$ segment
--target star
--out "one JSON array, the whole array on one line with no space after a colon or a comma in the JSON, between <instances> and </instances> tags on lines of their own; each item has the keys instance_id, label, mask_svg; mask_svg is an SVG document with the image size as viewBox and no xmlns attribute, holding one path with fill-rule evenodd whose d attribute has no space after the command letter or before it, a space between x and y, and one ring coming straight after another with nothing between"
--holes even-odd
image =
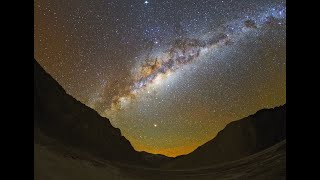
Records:
<instances>
[{"instance_id":1,"label":"star","mask_svg":"<svg viewBox=\"0 0 320 180\"><path fill-rule=\"evenodd\" d=\"M119 128L137 150L174 156L188 153L216 135L227 123L251 114L259 109L277 106L285 103L286 98L285 74L286 70L285 61L286 17L285 0L269 3L264 0L243 0L247 4L254 2L255 6L243 7L239 1L223 0L216 1L198 0L188 4L183 0L175 0L174 2L145 0L135 3L129 0L121 2L121 6L113 2L97 1L88 4L80 0L74 0L79 7L84 7L85 11L81 10L70 11L66 3L51 3L47 1L37 1L35 8L35 58L59 83L69 94L95 110L101 115L109 119L115 127ZM179 146L191 146L191 149L173 150ZM133 137L138 137L139 141L134 141ZM192 140L186 140L190 135Z\"/></svg>"}]
</instances>

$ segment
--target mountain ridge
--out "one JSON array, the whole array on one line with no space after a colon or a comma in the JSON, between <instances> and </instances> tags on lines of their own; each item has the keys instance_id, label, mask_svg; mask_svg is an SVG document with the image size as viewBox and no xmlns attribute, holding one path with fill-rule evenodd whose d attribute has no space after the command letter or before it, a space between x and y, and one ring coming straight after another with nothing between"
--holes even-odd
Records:
<instances>
[{"instance_id":1,"label":"mountain ridge","mask_svg":"<svg viewBox=\"0 0 320 180\"><path fill-rule=\"evenodd\" d=\"M224 163L224 162L236 160L259 152L276 144L286 139L286 104L280 106L268 109L262 109L253 114L241 119L231 122L212 139L200 146L192 152L186 155L177 156L175 160L166 165L165 168L193 168L196 166L205 166L211 164Z\"/></svg>"},{"instance_id":2,"label":"mountain ridge","mask_svg":"<svg viewBox=\"0 0 320 180\"><path fill-rule=\"evenodd\" d=\"M153 162L148 162L148 158L145 159L146 153L141 153L135 150L129 140L126 139L122 134L120 129L113 127L108 119L100 116L97 112L66 93L62 86L45 71L35 59L34 62L34 133L34 137L35 141L40 141L40 137L42 134L55 139L65 145L74 147L102 158L109 161L127 163L134 163L146 165L157 165ZM154 156L151 153L147 153L148 156ZM163 159L168 159L169 157L164 156Z\"/></svg>"},{"instance_id":3,"label":"mountain ridge","mask_svg":"<svg viewBox=\"0 0 320 180\"><path fill-rule=\"evenodd\" d=\"M184 168L225 162L235 160L248 155L254 154L275 144L281 140L285 139L285 117L280 115L277 119L284 120L284 122L280 125L273 121L265 127L269 128L278 127L277 131L270 135L262 135L271 133L258 126L257 130L254 120L258 117L267 123L273 112L278 111L285 112L286 104L281 106L268 109L264 108L249 116L232 122L228 124L212 139L200 146L191 153L173 158L160 154L154 154L143 151L136 151L130 142L122 134L120 129L113 127L109 120L99 115L97 112L66 93L62 86L55 80L34 60L34 124L35 132L34 137L35 141L39 141L41 134L39 131L50 137L54 138L66 145L72 146L106 160L114 162L137 164L150 167L179 168ZM229 137L222 141L218 139L225 136L230 136L230 128L233 129L231 134L236 133L241 135L242 131L251 136L243 136L234 147L229 145L234 139ZM251 138L256 136L263 137L261 142L256 142ZM208 163L199 163L199 159L203 159L208 156L210 161L204 161ZM238 148L240 155L228 150L228 149ZM193 159L196 153L195 163L188 163L189 159ZM252 119L250 124L244 122L248 119ZM219 155L224 155L217 159L211 158ZM217 144L218 141L219 146L215 145L212 149L211 144ZM247 125L241 125L241 128L237 128L239 123ZM228 153L232 154L228 157Z\"/></svg>"}]
</instances>

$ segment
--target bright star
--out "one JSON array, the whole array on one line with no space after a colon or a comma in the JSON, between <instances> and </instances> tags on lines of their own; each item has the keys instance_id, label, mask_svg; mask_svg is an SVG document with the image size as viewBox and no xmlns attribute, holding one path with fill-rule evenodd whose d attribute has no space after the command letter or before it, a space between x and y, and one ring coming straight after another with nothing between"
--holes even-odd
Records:
<instances>
[{"instance_id":1,"label":"bright star","mask_svg":"<svg viewBox=\"0 0 320 180\"><path fill-rule=\"evenodd\" d=\"M157 124L154 124L154 127L157 127Z\"/></svg>"},{"instance_id":2,"label":"bright star","mask_svg":"<svg viewBox=\"0 0 320 180\"><path fill-rule=\"evenodd\" d=\"M150 2L146 1L145 0L144 4L148 4Z\"/></svg>"}]
</instances>

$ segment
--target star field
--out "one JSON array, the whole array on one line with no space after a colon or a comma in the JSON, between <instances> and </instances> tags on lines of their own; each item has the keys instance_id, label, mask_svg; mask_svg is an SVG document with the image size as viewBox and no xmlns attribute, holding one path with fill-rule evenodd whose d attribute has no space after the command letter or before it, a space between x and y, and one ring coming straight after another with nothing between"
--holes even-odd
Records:
<instances>
[{"instance_id":1,"label":"star field","mask_svg":"<svg viewBox=\"0 0 320 180\"><path fill-rule=\"evenodd\" d=\"M278 106L286 103L286 14L285 1L277 0L249 0L237 1L227 0L219 1L207 0L191 1L148 0L103 0L91 1L71 0L67 1L59 0L51 1L35 0L34 5L35 18L34 31L34 57L71 95L109 119L114 126L120 128L121 132L132 144L136 150L173 156L189 153L199 146L211 139L231 121L240 119L254 113L260 109Z\"/></svg>"}]
</instances>

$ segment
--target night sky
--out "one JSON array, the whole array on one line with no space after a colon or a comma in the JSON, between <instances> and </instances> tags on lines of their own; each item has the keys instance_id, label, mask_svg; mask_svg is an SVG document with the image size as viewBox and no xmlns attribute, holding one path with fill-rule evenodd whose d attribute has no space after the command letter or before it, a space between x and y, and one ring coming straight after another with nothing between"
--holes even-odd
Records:
<instances>
[{"instance_id":1,"label":"night sky","mask_svg":"<svg viewBox=\"0 0 320 180\"><path fill-rule=\"evenodd\" d=\"M173 156L189 153L212 138L230 122L248 116L263 108L271 108L286 103L286 8L285 1L271 0L154 0L91 0L34 0L34 7L34 51L35 59L65 88L66 92L98 112L103 116L109 118L113 126L120 128L121 132L132 144L136 150Z\"/></svg>"}]
</instances>

